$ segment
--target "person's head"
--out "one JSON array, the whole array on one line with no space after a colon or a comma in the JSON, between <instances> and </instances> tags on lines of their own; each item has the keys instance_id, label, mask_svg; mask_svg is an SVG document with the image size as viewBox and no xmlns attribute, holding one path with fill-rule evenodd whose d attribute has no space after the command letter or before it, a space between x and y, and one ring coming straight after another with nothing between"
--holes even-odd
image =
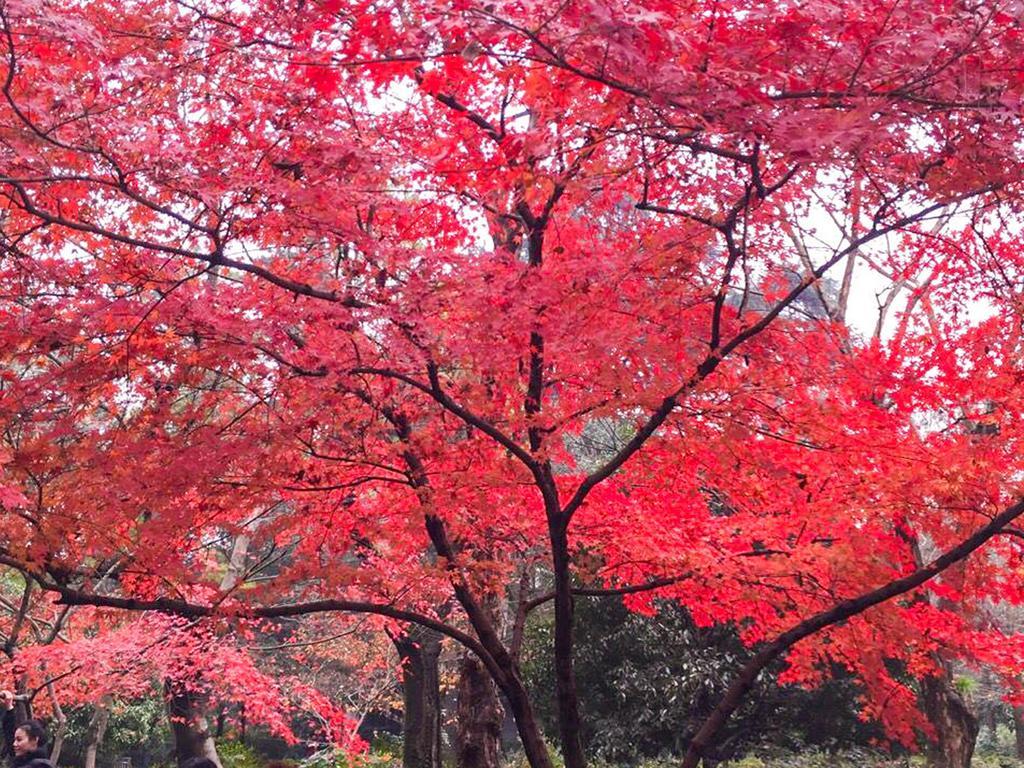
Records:
<instances>
[{"instance_id":1,"label":"person's head","mask_svg":"<svg viewBox=\"0 0 1024 768\"><path fill-rule=\"evenodd\" d=\"M211 759L204 757L191 757L181 762L179 768L219 768L219 766Z\"/></svg>"},{"instance_id":2,"label":"person's head","mask_svg":"<svg viewBox=\"0 0 1024 768\"><path fill-rule=\"evenodd\" d=\"M24 755L42 748L46 740L46 732L44 727L38 720L28 720L18 725L15 731L12 748L16 756Z\"/></svg>"}]
</instances>

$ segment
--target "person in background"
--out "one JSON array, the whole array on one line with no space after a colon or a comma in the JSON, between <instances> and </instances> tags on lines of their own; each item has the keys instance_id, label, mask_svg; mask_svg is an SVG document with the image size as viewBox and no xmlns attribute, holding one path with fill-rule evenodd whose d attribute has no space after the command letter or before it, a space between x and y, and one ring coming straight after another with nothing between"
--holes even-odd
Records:
<instances>
[{"instance_id":1,"label":"person in background","mask_svg":"<svg viewBox=\"0 0 1024 768\"><path fill-rule=\"evenodd\" d=\"M54 768L45 750L46 740L46 729L38 720L31 719L15 724L15 696L10 690L0 690L0 708L2 708L2 726L4 741L4 753L9 757L12 768Z\"/></svg>"}]
</instances>

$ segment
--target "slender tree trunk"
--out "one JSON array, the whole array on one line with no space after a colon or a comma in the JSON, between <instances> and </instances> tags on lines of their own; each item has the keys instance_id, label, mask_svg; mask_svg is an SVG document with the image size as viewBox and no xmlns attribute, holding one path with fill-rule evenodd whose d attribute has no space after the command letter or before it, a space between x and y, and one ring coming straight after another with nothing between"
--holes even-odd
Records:
<instances>
[{"instance_id":1,"label":"slender tree trunk","mask_svg":"<svg viewBox=\"0 0 1024 768\"><path fill-rule=\"evenodd\" d=\"M168 715L174 740L175 755L179 765L186 760L195 757L204 757L213 761L217 766L221 765L214 740L210 733L209 724L195 693L180 681L166 680L165 687Z\"/></svg>"},{"instance_id":2,"label":"slender tree trunk","mask_svg":"<svg viewBox=\"0 0 1024 768\"><path fill-rule=\"evenodd\" d=\"M949 673L926 677L922 682L922 709L935 730L935 740L930 742L926 751L929 767L934 768L969 768L979 730L979 722L953 685Z\"/></svg>"},{"instance_id":3,"label":"slender tree trunk","mask_svg":"<svg viewBox=\"0 0 1024 768\"><path fill-rule=\"evenodd\" d=\"M998 743L998 737L999 713L997 707L993 706L989 706L987 709L985 721L989 731L989 741L994 745Z\"/></svg>"},{"instance_id":4,"label":"slender tree trunk","mask_svg":"<svg viewBox=\"0 0 1024 768\"><path fill-rule=\"evenodd\" d=\"M227 711L226 707L222 705L218 710L217 714L214 738L219 739L224 736L226 725Z\"/></svg>"},{"instance_id":5,"label":"slender tree trunk","mask_svg":"<svg viewBox=\"0 0 1024 768\"><path fill-rule=\"evenodd\" d=\"M510 711L515 721L527 760L532 768L552 768L551 761L516 659L501 640L492 622L467 584L459 579L453 579L454 594L465 611L476 633L485 656L481 657L490 674L507 698ZM454 561L454 552L448 539L443 521L432 515L425 515L426 528L436 551L450 561ZM424 477L422 466L415 454L407 450L406 459L413 471L419 477ZM400 428L398 434L403 439L407 439L407 433Z\"/></svg>"},{"instance_id":6,"label":"slender tree trunk","mask_svg":"<svg viewBox=\"0 0 1024 768\"><path fill-rule=\"evenodd\" d=\"M554 610L554 662L556 681L556 694L560 739L565 768L585 768L586 760L582 747L579 703L573 666L574 640L574 613L567 531L563 522L557 518L549 518L549 529L552 547L555 589Z\"/></svg>"},{"instance_id":7,"label":"slender tree trunk","mask_svg":"<svg viewBox=\"0 0 1024 768\"><path fill-rule=\"evenodd\" d=\"M1024 759L1024 708L1020 707L1013 707L1013 719L1015 739L1016 754L1019 759Z\"/></svg>"},{"instance_id":8,"label":"slender tree trunk","mask_svg":"<svg viewBox=\"0 0 1024 768\"><path fill-rule=\"evenodd\" d=\"M514 722L528 762L531 768L553 768L539 724L536 719L535 713L527 697L525 688L516 670L515 685L502 688L508 699L511 714Z\"/></svg>"},{"instance_id":9,"label":"slender tree trunk","mask_svg":"<svg viewBox=\"0 0 1024 768\"><path fill-rule=\"evenodd\" d=\"M456 698L455 756L457 768L499 768L502 733L507 711L499 697L497 685L484 664L477 656L467 650L463 654L460 662ZM515 623L508 620L508 602L510 595L489 595L480 601L481 608L499 635L504 635L507 628L515 633ZM518 657L518 652L510 648L509 660L513 665Z\"/></svg>"},{"instance_id":10,"label":"slender tree trunk","mask_svg":"<svg viewBox=\"0 0 1024 768\"><path fill-rule=\"evenodd\" d=\"M456 761L458 768L498 768L500 761L500 742L504 713L495 685L480 661L473 654L466 653L461 662L457 696Z\"/></svg>"},{"instance_id":11,"label":"slender tree trunk","mask_svg":"<svg viewBox=\"0 0 1024 768\"><path fill-rule=\"evenodd\" d=\"M441 638L436 632L417 626L410 626L403 634L392 638L402 663L404 712L403 723L403 768L441 768L441 712L439 678L439 659L441 648Z\"/></svg>"},{"instance_id":12,"label":"slender tree trunk","mask_svg":"<svg viewBox=\"0 0 1024 768\"><path fill-rule=\"evenodd\" d=\"M940 673L921 679L921 708L935 732L934 740L929 741L925 751L929 768L969 768L980 729L980 722L955 687L951 666L938 654L932 654ZM957 563L944 574L944 581L956 589L963 585L964 571L961 563ZM919 568L926 559L919 539L914 539L912 545L915 562ZM931 597L932 604L944 609L953 611L957 608L948 601ZM919 599L928 600L928 596L922 595Z\"/></svg>"},{"instance_id":13,"label":"slender tree trunk","mask_svg":"<svg viewBox=\"0 0 1024 768\"><path fill-rule=\"evenodd\" d=\"M519 669L518 664L498 635L492 623L480 607L480 602L460 574L451 579L455 596L464 609L475 632L485 656L480 656L489 672L508 700L510 711L515 721L524 751L531 768L552 768L550 757ZM425 510L424 518L425 526L436 553L447 560L450 568L457 559L442 519ZM410 470L414 488L429 502L430 484L422 461L414 450L407 448L403 453L403 458ZM396 435L403 443L409 444L411 430L407 419L400 414L392 412L383 414L394 427ZM429 510L429 503L424 506Z\"/></svg>"},{"instance_id":14,"label":"slender tree trunk","mask_svg":"<svg viewBox=\"0 0 1024 768\"><path fill-rule=\"evenodd\" d=\"M51 680L47 685L48 691L52 705L56 727L53 732L53 741L50 753L50 761L54 766L58 765L67 731L67 718L56 696L54 685Z\"/></svg>"},{"instance_id":15,"label":"slender tree trunk","mask_svg":"<svg viewBox=\"0 0 1024 768\"><path fill-rule=\"evenodd\" d=\"M15 716L15 723L19 724L34 718L32 701L29 697L29 693L26 676L22 675L16 680L15 689L16 699L14 708Z\"/></svg>"},{"instance_id":16,"label":"slender tree trunk","mask_svg":"<svg viewBox=\"0 0 1024 768\"><path fill-rule=\"evenodd\" d=\"M96 768L97 753L102 742L109 722L112 700L111 695L104 695L95 706L93 715L88 726L86 746L84 760L84 768Z\"/></svg>"}]
</instances>

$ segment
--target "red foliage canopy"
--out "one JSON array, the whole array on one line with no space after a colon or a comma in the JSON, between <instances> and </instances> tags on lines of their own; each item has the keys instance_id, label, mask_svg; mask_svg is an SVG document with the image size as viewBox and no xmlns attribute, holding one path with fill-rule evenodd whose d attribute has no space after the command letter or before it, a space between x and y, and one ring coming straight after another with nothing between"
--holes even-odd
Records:
<instances>
[{"instance_id":1,"label":"red foliage canopy","mask_svg":"<svg viewBox=\"0 0 1024 768\"><path fill-rule=\"evenodd\" d=\"M1018 17L994 5L935 0L782 3L573 0L565 3L383 2L84 2L61 10L41 0L10 0L2 12L6 64L0 118L0 192L5 202L0 300L3 556L70 600L133 608L280 613L339 608L440 625L436 605L459 605L440 628L477 650L509 699L533 765L546 765L513 657L480 606L541 561L553 572L559 705L566 765L582 766L571 665L573 585L629 592L637 610L653 610L652 596L681 600L700 622L735 622L768 659L792 647L788 679L812 685L832 662L854 671L867 685L866 709L904 742L920 727L910 691L888 674L886 660L901 659L914 674L930 674L939 647L1017 675L1022 655L986 616L989 601L1021 602L1019 537L1005 528L1018 514L1022 398L1019 212L1023 40ZM204 555L212 536L243 534L263 556L246 574L275 577L218 594L219 568ZM857 278L881 284L876 333L849 329ZM117 565L119 595L82 595L82 575ZM511 589L524 611L547 597ZM692 761L714 734L696 738Z\"/></svg>"}]
</instances>

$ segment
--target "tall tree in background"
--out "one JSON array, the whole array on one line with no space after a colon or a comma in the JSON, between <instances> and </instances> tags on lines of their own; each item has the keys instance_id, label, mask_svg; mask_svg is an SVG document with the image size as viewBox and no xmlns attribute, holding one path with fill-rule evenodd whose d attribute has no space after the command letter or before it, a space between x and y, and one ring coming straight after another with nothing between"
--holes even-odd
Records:
<instances>
[{"instance_id":1,"label":"tall tree in background","mask_svg":"<svg viewBox=\"0 0 1024 768\"><path fill-rule=\"evenodd\" d=\"M486 607L518 582L516 561L543 555L554 580L551 594L517 594L521 609L551 601L559 740L567 768L585 766L573 665L573 590L629 595L631 608L650 611L654 595L681 602L701 625L735 621L752 655L689 744L684 766L695 766L767 664L786 655L787 679L812 685L839 663L865 683L864 710L905 743L925 729L909 688L889 674L893 660L919 678L936 674L934 647L977 654L1014 680L1022 662L1018 637L973 627L918 593L951 594L942 572L965 561L954 591L959 604L1024 600L1012 575L1023 555L1005 528L1021 515L1021 262L1018 229L1023 45L1015 6L924 0L862 4L573 0L565 3L379 2L87 2L62 10L39 0L9 0L0 9L5 57L0 128L0 186L5 202L0 290L0 415L4 430L0 555L70 604L271 617L322 611L367 612L448 635L474 652L505 697L533 768L551 765L515 656ZM857 270L869 267L889 280L879 338L858 338L838 317L807 317L800 301L833 272L847 306ZM277 558L272 578L224 590L208 541L241 534ZM611 456L586 469L567 446L600 419L623 425L625 441ZM999 431L982 446L954 426L991 402ZM98 564L118 562L117 591L90 590ZM919 565L908 551L907 534L928 538L939 555ZM255 509L286 510L254 527Z\"/></svg>"}]
</instances>

